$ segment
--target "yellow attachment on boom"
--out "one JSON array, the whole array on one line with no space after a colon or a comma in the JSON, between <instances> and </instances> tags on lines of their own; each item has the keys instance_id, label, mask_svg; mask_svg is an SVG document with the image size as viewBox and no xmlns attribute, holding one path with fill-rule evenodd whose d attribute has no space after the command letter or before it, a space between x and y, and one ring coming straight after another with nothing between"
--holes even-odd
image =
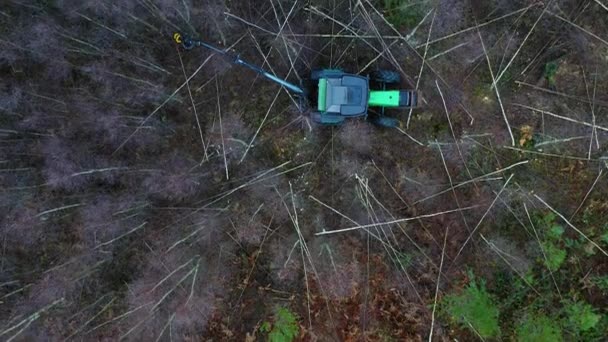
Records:
<instances>
[{"instance_id":1,"label":"yellow attachment on boom","mask_svg":"<svg viewBox=\"0 0 608 342\"><path fill-rule=\"evenodd\" d=\"M182 44L183 43L183 39L181 34L179 33L174 33L173 37L174 41L178 44Z\"/></svg>"}]
</instances>

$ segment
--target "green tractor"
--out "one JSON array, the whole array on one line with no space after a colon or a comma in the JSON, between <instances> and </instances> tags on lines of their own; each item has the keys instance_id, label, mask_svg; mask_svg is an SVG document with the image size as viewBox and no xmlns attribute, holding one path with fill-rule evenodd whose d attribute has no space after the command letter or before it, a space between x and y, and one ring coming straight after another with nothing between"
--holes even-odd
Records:
<instances>
[{"instance_id":1,"label":"green tractor","mask_svg":"<svg viewBox=\"0 0 608 342\"><path fill-rule=\"evenodd\" d=\"M340 70L330 69L312 71L311 79L315 83L312 99L314 111L311 116L314 122L327 125L338 125L344 122L347 118L367 116L369 107L380 107L380 111L370 117L370 121L382 127L394 127L398 125L398 121L394 118L386 117L384 113L385 108L413 108L417 106L417 95L415 91L405 90L387 90L387 86L399 85L401 80L398 72L383 70L378 71L367 77L346 73ZM374 82L383 90L371 90L369 85Z\"/></svg>"},{"instance_id":2,"label":"green tractor","mask_svg":"<svg viewBox=\"0 0 608 342\"><path fill-rule=\"evenodd\" d=\"M400 74L393 71L381 70L373 73L371 77L349 74L337 69L330 69L316 70L311 73L309 91L282 79L273 74L245 61L238 56L232 56L226 51L199 40L194 40L177 32L172 37L176 43L189 50L195 47L204 47L218 54L231 58L232 63L244 66L256 72L262 76L279 84L298 96L305 103L312 103L314 110L311 115L312 121L325 125L340 125L348 118L359 117L368 117L368 111L370 107L380 107L379 112L373 112L369 118L372 123L384 127L394 127L398 125L398 120L384 115L385 108L413 108L417 106L417 95L415 91L407 90L387 90L387 86L400 85ZM370 83L375 83L383 90L370 90ZM300 105L300 109L305 106Z\"/></svg>"}]
</instances>

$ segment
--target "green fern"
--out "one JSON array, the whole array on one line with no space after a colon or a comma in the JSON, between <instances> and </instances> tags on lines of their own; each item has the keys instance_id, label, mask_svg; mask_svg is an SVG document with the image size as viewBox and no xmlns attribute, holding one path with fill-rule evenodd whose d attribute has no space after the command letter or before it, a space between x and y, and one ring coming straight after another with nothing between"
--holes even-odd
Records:
<instances>
[{"instance_id":1,"label":"green fern","mask_svg":"<svg viewBox=\"0 0 608 342\"><path fill-rule=\"evenodd\" d=\"M565 260L567 254L565 249L561 249L551 242L546 242L542 244L544 252L546 256L546 260L544 262L548 269L553 272L559 269Z\"/></svg>"},{"instance_id":2,"label":"green fern","mask_svg":"<svg viewBox=\"0 0 608 342\"><path fill-rule=\"evenodd\" d=\"M602 234L600 238L605 244L608 244L608 232L607 232L603 234Z\"/></svg>"},{"instance_id":3,"label":"green fern","mask_svg":"<svg viewBox=\"0 0 608 342\"><path fill-rule=\"evenodd\" d=\"M565 230L563 226L555 224L552 224L551 227L548 232L548 237L552 239L557 240L561 239L562 236Z\"/></svg>"},{"instance_id":4,"label":"green fern","mask_svg":"<svg viewBox=\"0 0 608 342\"><path fill-rule=\"evenodd\" d=\"M296 315L289 310L282 307L278 309L273 325L268 322L264 322L260 328L260 332L268 332L268 340L271 342L291 342L299 335L299 327Z\"/></svg>"},{"instance_id":5,"label":"green fern","mask_svg":"<svg viewBox=\"0 0 608 342\"><path fill-rule=\"evenodd\" d=\"M565 231L564 227L555 223L556 215L552 213L548 213L539 220L537 220L537 224L545 231L544 238L545 241L542 244L543 250L546 257L543 262L548 269L553 272L559 269L566 259L567 255L566 249L562 248L563 242L562 238Z\"/></svg>"},{"instance_id":6,"label":"green fern","mask_svg":"<svg viewBox=\"0 0 608 342\"><path fill-rule=\"evenodd\" d=\"M535 316L527 317L519 323L516 329L516 333L517 341L522 342L558 342L563 341L562 333L560 328L557 324L556 321L544 315Z\"/></svg>"},{"instance_id":7,"label":"green fern","mask_svg":"<svg viewBox=\"0 0 608 342\"><path fill-rule=\"evenodd\" d=\"M584 302L569 302L565 307L567 318L568 324L570 328L581 333L589 330L595 327L600 320L601 319L601 315L595 313L594 308L590 305Z\"/></svg>"},{"instance_id":8,"label":"green fern","mask_svg":"<svg viewBox=\"0 0 608 342\"><path fill-rule=\"evenodd\" d=\"M605 275L601 276L594 276L590 278L592 283L598 288L605 294L608 294L608 275Z\"/></svg>"},{"instance_id":9,"label":"green fern","mask_svg":"<svg viewBox=\"0 0 608 342\"><path fill-rule=\"evenodd\" d=\"M468 328L472 327L479 335L485 338L495 337L500 334L500 330L498 321L499 313L498 308L489 294L486 289L483 281L478 285L473 278L467 288L459 295L449 295L445 298L446 308L449 315L462 326Z\"/></svg>"}]
</instances>

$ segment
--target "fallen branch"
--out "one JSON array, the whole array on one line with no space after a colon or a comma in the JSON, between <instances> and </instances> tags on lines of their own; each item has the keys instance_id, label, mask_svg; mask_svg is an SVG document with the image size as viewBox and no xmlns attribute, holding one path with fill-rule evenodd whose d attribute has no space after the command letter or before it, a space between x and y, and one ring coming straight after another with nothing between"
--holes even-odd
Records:
<instances>
[{"instance_id":1,"label":"fallen branch","mask_svg":"<svg viewBox=\"0 0 608 342\"><path fill-rule=\"evenodd\" d=\"M412 221L424 218L429 218L447 214L461 211L470 210L478 207L477 205L458 209L453 209L445 211L429 214L421 215L413 217L401 219L394 220L390 221L364 225L334 230L326 231L319 232L314 235L318 236L340 233L362 229L394 224L405 222Z\"/></svg>"},{"instance_id":2,"label":"fallen branch","mask_svg":"<svg viewBox=\"0 0 608 342\"><path fill-rule=\"evenodd\" d=\"M594 1L604 9L607 11L608 11L608 6L604 4L598 0L596 0Z\"/></svg>"},{"instance_id":3,"label":"fallen branch","mask_svg":"<svg viewBox=\"0 0 608 342\"><path fill-rule=\"evenodd\" d=\"M507 180L501 189L487 209L473 230L465 241L462 246L459 250L457 254L454 258L452 262L453 264L471 239L475 233L480 227L486 217L497 201L504 190L511 180L513 178L514 174L512 174Z\"/></svg>"},{"instance_id":4,"label":"fallen branch","mask_svg":"<svg viewBox=\"0 0 608 342\"><path fill-rule=\"evenodd\" d=\"M492 86L495 91L501 110L502 114L508 130L511 140L513 146L515 146L515 140L504 108L500 94L498 88L498 82L502 74L495 78L492 68L488 54L480 31L478 31L479 36L484 53L488 66L492 80L493 84ZM509 65L504 69L508 68Z\"/></svg>"},{"instance_id":5,"label":"fallen branch","mask_svg":"<svg viewBox=\"0 0 608 342\"><path fill-rule=\"evenodd\" d=\"M514 103L513 105L519 107L527 109L551 116L557 118L567 121L587 126L593 128L608 132L608 128L590 123L589 122L577 120L572 118L560 115L547 111L529 106L521 104Z\"/></svg>"},{"instance_id":6,"label":"fallen branch","mask_svg":"<svg viewBox=\"0 0 608 342\"><path fill-rule=\"evenodd\" d=\"M435 319L435 314L437 303L438 296L442 270L444 261L445 251L449 229L449 225L446 229L442 251L441 258L436 285L432 314L431 326L429 334L428 342L432 342L433 331Z\"/></svg>"}]
</instances>

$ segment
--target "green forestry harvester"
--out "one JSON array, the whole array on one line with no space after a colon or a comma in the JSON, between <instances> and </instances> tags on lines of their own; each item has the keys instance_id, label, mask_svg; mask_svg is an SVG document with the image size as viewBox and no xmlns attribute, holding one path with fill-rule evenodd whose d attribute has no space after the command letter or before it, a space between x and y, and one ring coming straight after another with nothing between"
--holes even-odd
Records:
<instances>
[{"instance_id":1,"label":"green forestry harvester","mask_svg":"<svg viewBox=\"0 0 608 342\"><path fill-rule=\"evenodd\" d=\"M377 125L384 127L394 127L398 125L398 120L384 115L384 108L413 108L417 106L417 92L409 90L393 90L386 87L399 85L401 80L398 72L386 70L380 70L369 76L364 76L346 73L337 69L325 69L312 71L310 78L310 87L300 87L284 80L254 65L248 63L235 55L232 59L232 63L244 66L281 85L304 100L304 102L312 105L311 119L315 122L326 125L338 125L348 118L359 117L365 117ZM224 56L230 57L228 52L199 40L194 40L179 33L174 33L174 41L189 50L195 47L204 47ZM380 112L368 118L368 107L380 107ZM371 90L371 84L377 85L382 90Z\"/></svg>"}]
</instances>

